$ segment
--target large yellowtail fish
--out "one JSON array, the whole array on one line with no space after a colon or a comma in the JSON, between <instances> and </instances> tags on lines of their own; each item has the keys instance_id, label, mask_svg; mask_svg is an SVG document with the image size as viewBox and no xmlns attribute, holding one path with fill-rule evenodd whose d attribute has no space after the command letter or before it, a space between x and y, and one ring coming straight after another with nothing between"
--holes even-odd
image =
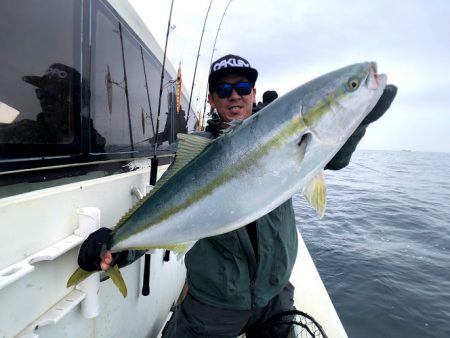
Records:
<instances>
[{"instance_id":1,"label":"large yellowtail fish","mask_svg":"<svg viewBox=\"0 0 450 338\"><path fill-rule=\"evenodd\" d=\"M113 252L129 249L143 249L164 248L182 252L188 250L198 239L225 233L246 225L266 214L284 202L297 192L302 191L321 217L324 213L326 200L323 169L372 109L380 97L386 84L386 76L377 74L376 64L370 62L351 65L321 76L291 91L244 121L234 121L227 133L214 140L192 135L179 134L179 147L176 161L158 182L154 189L119 220L111 235L111 248ZM72 276L68 284L74 285L90 274L79 269ZM124 290L124 283L116 266L110 273L114 282Z\"/></svg>"}]
</instances>

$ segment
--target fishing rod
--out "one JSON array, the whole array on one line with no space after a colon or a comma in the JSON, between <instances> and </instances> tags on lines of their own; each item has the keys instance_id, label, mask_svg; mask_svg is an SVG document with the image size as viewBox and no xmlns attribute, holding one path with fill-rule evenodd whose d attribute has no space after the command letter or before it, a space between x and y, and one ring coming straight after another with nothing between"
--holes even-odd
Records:
<instances>
[{"instance_id":1,"label":"fishing rod","mask_svg":"<svg viewBox=\"0 0 450 338\"><path fill-rule=\"evenodd\" d=\"M229 0L229 1L224 11L220 21L218 27L215 38L213 46L211 56L209 65L210 64L212 64L213 59L215 50L217 50L215 48L220 30L221 30L221 26L224 18L229 6L232 1L233 0ZM208 94L208 91L209 89L207 85L206 89L204 105L203 112L202 121L202 128L204 128L203 126L204 126L206 111L206 106Z\"/></svg>"},{"instance_id":2,"label":"fishing rod","mask_svg":"<svg viewBox=\"0 0 450 338\"><path fill-rule=\"evenodd\" d=\"M172 0L171 3L170 11L167 28L165 44L162 67L161 73L160 88L158 106L157 115L156 128L154 136L154 152L153 157L151 160L150 185L155 185L156 183L158 163L157 153L158 137L160 120L161 108L161 102L163 89L166 57L169 34L171 30L171 20L173 8L174 0ZM142 295L147 297L150 293L150 274L151 254L145 253L144 269L143 278Z\"/></svg>"},{"instance_id":3,"label":"fishing rod","mask_svg":"<svg viewBox=\"0 0 450 338\"><path fill-rule=\"evenodd\" d=\"M128 125L129 129L130 143L131 151L134 151L134 146L132 130L130 107L128 88L127 76L125 58L124 49L123 38L122 29L122 25L119 21L119 33L121 45L121 50L123 66L124 74L124 82L125 88L124 86L126 101L127 112L128 118Z\"/></svg>"},{"instance_id":4,"label":"fishing rod","mask_svg":"<svg viewBox=\"0 0 450 338\"><path fill-rule=\"evenodd\" d=\"M196 73L198 64L198 60L200 55L201 46L207 20L209 13L213 0L211 0L208 8L206 14L200 39L196 60L193 77L188 107L188 111L186 119L187 124L189 120L189 116L191 108L191 104L193 89L195 81Z\"/></svg>"},{"instance_id":5,"label":"fishing rod","mask_svg":"<svg viewBox=\"0 0 450 338\"><path fill-rule=\"evenodd\" d=\"M169 18L167 28L165 44L163 59L162 67L160 84L160 88L158 104L157 116L156 131L154 137L154 157L152 158L156 159L158 139L159 126L160 122L161 106L161 102L163 89L164 79L165 67L167 48L169 35L171 30L171 20L173 8L174 0L172 0L171 3ZM154 185L151 181L150 184ZM156 181L156 175L155 177L155 183ZM152 166L152 171L153 169L153 164Z\"/></svg>"},{"instance_id":6,"label":"fishing rod","mask_svg":"<svg viewBox=\"0 0 450 338\"><path fill-rule=\"evenodd\" d=\"M147 98L149 109L149 114L151 122L153 135L155 134L155 128L152 113L150 97L149 91L147 78L146 69L143 51L142 45L140 45L141 56L144 73L145 85L146 90Z\"/></svg>"},{"instance_id":7,"label":"fishing rod","mask_svg":"<svg viewBox=\"0 0 450 338\"><path fill-rule=\"evenodd\" d=\"M386 173L369 167L362 164L358 163L354 161L349 162L356 165L357 165L364 168L368 170L370 170L377 173L387 177L392 177Z\"/></svg>"}]
</instances>

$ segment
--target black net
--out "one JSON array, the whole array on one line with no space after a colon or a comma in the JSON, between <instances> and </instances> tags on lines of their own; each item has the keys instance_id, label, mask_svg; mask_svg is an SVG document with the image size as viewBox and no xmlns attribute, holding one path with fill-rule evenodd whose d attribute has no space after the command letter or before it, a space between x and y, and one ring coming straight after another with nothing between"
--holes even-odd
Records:
<instances>
[{"instance_id":1,"label":"black net","mask_svg":"<svg viewBox=\"0 0 450 338\"><path fill-rule=\"evenodd\" d=\"M306 338L327 338L327 336L319 323L311 316L299 310L291 310L279 313L270 318L263 326L258 328L258 332L256 335L251 332L247 332L247 338L252 337L269 338L299 338L297 337Z\"/></svg>"}]
</instances>

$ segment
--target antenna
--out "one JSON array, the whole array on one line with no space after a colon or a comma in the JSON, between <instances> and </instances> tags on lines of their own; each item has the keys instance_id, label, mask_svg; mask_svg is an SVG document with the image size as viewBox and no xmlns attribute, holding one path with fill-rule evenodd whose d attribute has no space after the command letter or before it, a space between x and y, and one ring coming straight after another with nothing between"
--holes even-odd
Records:
<instances>
[{"instance_id":1,"label":"antenna","mask_svg":"<svg viewBox=\"0 0 450 338\"><path fill-rule=\"evenodd\" d=\"M191 106L192 94L195 80L198 63L198 58L199 60L201 46L207 20L209 13L213 0L211 0L207 11L206 14L200 39L196 61L195 66L190 95L188 107L188 111L186 119L187 124L189 120L190 109L191 111Z\"/></svg>"}]
</instances>

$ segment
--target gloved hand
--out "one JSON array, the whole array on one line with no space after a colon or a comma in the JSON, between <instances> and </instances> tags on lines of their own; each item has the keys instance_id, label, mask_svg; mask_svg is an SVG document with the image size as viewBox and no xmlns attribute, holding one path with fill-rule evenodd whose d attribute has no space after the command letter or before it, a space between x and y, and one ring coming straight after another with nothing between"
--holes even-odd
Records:
<instances>
[{"instance_id":1,"label":"gloved hand","mask_svg":"<svg viewBox=\"0 0 450 338\"><path fill-rule=\"evenodd\" d=\"M81 245L78 257L78 264L83 270L88 271L100 271L101 269L100 264L102 259L101 256L105 254L110 248L110 234L112 230L102 227L89 235L85 241Z\"/></svg>"},{"instance_id":2,"label":"gloved hand","mask_svg":"<svg viewBox=\"0 0 450 338\"><path fill-rule=\"evenodd\" d=\"M392 84L388 84L385 88L382 95L377 103L370 113L368 114L362 122L361 125L368 125L373 122L377 120L388 110L394 99L397 93L398 88Z\"/></svg>"},{"instance_id":3,"label":"gloved hand","mask_svg":"<svg viewBox=\"0 0 450 338\"><path fill-rule=\"evenodd\" d=\"M102 260L108 254L111 261L107 263L103 260L103 264L111 266L118 265L120 268L130 264L142 256L147 251L143 250L126 250L115 253L110 253L110 238L112 230L104 227L103 227L90 234L82 244L79 251L78 260L78 264L84 271L98 271L102 270L101 266Z\"/></svg>"},{"instance_id":4,"label":"gloved hand","mask_svg":"<svg viewBox=\"0 0 450 338\"><path fill-rule=\"evenodd\" d=\"M360 141L364 135L369 124L379 119L389 108L397 93L397 86L390 84L385 86L385 88L378 102L372 110L364 119L355 131L341 148L325 167L325 169L334 170L339 170L345 167L349 164L352 155Z\"/></svg>"}]
</instances>

